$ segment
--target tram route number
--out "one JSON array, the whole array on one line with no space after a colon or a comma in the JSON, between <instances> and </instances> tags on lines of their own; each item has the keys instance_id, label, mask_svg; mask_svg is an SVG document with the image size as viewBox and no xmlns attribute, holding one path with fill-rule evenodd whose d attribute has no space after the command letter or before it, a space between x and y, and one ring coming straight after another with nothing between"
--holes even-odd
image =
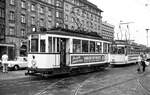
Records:
<instances>
[{"instance_id":1,"label":"tram route number","mask_svg":"<svg viewBox=\"0 0 150 95\"><path fill-rule=\"evenodd\" d=\"M71 63L74 64L87 63L96 62L100 62L105 61L105 55L77 55L75 56L71 56Z\"/></svg>"}]
</instances>

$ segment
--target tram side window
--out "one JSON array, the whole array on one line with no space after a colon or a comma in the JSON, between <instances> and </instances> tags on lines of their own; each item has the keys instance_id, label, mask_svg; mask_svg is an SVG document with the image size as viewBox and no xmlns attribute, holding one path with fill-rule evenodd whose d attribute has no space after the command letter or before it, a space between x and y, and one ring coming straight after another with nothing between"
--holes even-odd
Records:
<instances>
[{"instance_id":1,"label":"tram side window","mask_svg":"<svg viewBox=\"0 0 150 95\"><path fill-rule=\"evenodd\" d=\"M40 40L40 52L45 52L45 40Z\"/></svg>"},{"instance_id":2,"label":"tram side window","mask_svg":"<svg viewBox=\"0 0 150 95\"><path fill-rule=\"evenodd\" d=\"M52 53L52 37L49 37L48 40L48 52L51 53Z\"/></svg>"},{"instance_id":3,"label":"tram side window","mask_svg":"<svg viewBox=\"0 0 150 95\"><path fill-rule=\"evenodd\" d=\"M38 39L31 39L31 52L38 52Z\"/></svg>"},{"instance_id":4,"label":"tram side window","mask_svg":"<svg viewBox=\"0 0 150 95\"><path fill-rule=\"evenodd\" d=\"M102 46L101 48L102 44L101 42L97 42L96 45L96 52L97 52L101 53L102 51Z\"/></svg>"},{"instance_id":5,"label":"tram side window","mask_svg":"<svg viewBox=\"0 0 150 95\"><path fill-rule=\"evenodd\" d=\"M80 53L81 51L81 41L77 39L73 39L73 52L76 53Z\"/></svg>"},{"instance_id":6,"label":"tram side window","mask_svg":"<svg viewBox=\"0 0 150 95\"><path fill-rule=\"evenodd\" d=\"M84 40L82 40L82 52L88 52L88 41Z\"/></svg>"},{"instance_id":7,"label":"tram side window","mask_svg":"<svg viewBox=\"0 0 150 95\"><path fill-rule=\"evenodd\" d=\"M95 42L94 41L90 41L90 52L95 52Z\"/></svg>"}]
</instances>

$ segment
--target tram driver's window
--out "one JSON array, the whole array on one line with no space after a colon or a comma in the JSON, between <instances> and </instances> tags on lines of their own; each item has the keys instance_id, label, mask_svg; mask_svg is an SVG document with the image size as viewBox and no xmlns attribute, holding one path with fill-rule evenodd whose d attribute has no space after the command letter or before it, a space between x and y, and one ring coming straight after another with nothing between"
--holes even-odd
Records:
<instances>
[{"instance_id":1,"label":"tram driver's window","mask_svg":"<svg viewBox=\"0 0 150 95\"><path fill-rule=\"evenodd\" d=\"M31 42L31 52L38 52L38 39L32 39Z\"/></svg>"},{"instance_id":2,"label":"tram driver's window","mask_svg":"<svg viewBox=\"0 0 150 95\"><path fill-rule=\"evenodd\" d=\"M84 40L82 40L82 52L88 52L88 41Z\"/></svg>"},{"instance_id":3,"label":"tram driver's window","mask_svg":"<svg viewBox=\"0 0 150 95\"><path fill-rule=\"evenodd\" d=\"M40 52L45 52L45 40L40 40Z\"/></svg>"},{"instance_id":4,"label":"tram driver's window","mask_svg":"<svg viewBox=\"0 0 150 95\"><path fill-rule=\"evenodd\" d=\"M81 51L81 41L77 39L73 39L73 52L76 53L80 53Z\"/></svg>"}]
</instances>

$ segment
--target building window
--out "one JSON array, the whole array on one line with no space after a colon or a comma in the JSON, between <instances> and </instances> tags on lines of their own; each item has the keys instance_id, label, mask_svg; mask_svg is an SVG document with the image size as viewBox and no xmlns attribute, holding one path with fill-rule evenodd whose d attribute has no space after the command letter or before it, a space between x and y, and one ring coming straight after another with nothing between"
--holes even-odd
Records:
<instances>
[{"instance_id":1,"label":"building window","mask_svg":"<svg viewBox=\"0 0 150 95\"><path fill-rule=\"evenodd\" d=\"M21 8L25 8L25 1L22 0L21 3Z\"/></svg>"},{"instance_id":2,"label":"building window","mask_svg":"<svg viewBox=\"0 0 150 95\"><path fill-rule=\"evenodd\" d=\"M72 16L71 21L73 24L74 22L74 18Z\"/></svg>"},{"instance_id":3,"label":"building window","mask_svg":"<svg viewBox=\"0 0 150 95\"><path fill-rule=\"evenodd\" d=\"M68 25L66 23L64 26L65 29L68 29Z\"/></svg>"},{"instance_id":4,"label":"building window","mask_svg":"<svg viewBox=\"0 0 150 95\"><path fill-rule=\"evenodd\" d=\"M35 25L35 17L31 17L31 24L34 25Z\"/></svg>"},{"instance_id":5,"label":"building window","mask_svg":"<svg viewBox=\"0 0 150 95\"><path fill-rule=\"evenodd\" d=\"M98 30L100 30L100 26L98 26Z\"/></svg>"},{"instance_id":6,"label":"building window","mask_svg":"<svg viewBox=\"0 0 150 95\"><path fill-rule=\"evenodd\" d=\"M10 4L13 5L15 5L15 0L10 0Z\"/></svg>"},{"instance_id":7,"label":"building window","mask_svg":"<svg viewBox=\"0 0 150 95\"><path fill-rule=\"evenodd\" d=\"M14 21L15 19L15 13L12 11L10 11L10 20Z\"/></svg>"},{"instance_id":8,"label":"building window","mask_svg":"<svg viewBox=\"0 0 150 95\"><path fill-rule=\"evenodd\" d=\"M56 17L61 18L62 18L62 13L58 11L56 11Z\"/></svg>"},{"instance_id":9,"label":"building window","mask_svg":"<svg viewBox=\"0 0 150 95\"><path fill-rule=\"evenodd\" d=\"M40 19L40 26L44 26L44 19Z\"/></svg>"},{"instance_id":10,"label":"building window","mask_svg":"<svg viewBox=\"0 0 150 95\"><path fill-rule=\"evenodd\" d=\"M3 8L0 8L0 17L3 18L5 17L5 12Z\"/></svg>"},{"instance_id":11,"label":"building window","mask_svg":"<svg viewBox=\"0 0 150 95\"><path fill-rule=\"evenodd\" d=\"M26 23L25 19L25 15L22 14L21 17L21 23Z\"/></svg>"},{"instance_id":12,"label":"building window","mask_svg":"<svg viewBox=\"0 0 150 95\"><path fill-rule=\"evenodd\" d=\"M59 17L59 13L60 12L56 11L56 17Z\"/></svg>"},{"instance_id":13,"label":"building window","mask_svg":"<svg viewBox=\"0 0 150 95\"><path fill-rule=\"evenodd\" d=\"M58 26L60 25L57 21L56 26L56 27L60 27Z\"/></svg>"},{"instance_id":14,"label":"building window","mask_svg":"<svg viewBox=\"0 0 150 95\"><path fill-rule=\"evenodd\" d=\"M40 9L40 13L44 13L44 7L41 6Z\"/></svg>"},{"instance_id":15,"label":"building window","mask_svg":"<svg viewBox=\"0 0 150 95\"><path fill-rule=\"evenodd\" d=\"M50 4L52 4L52 0L48 0L46 1Z\"/></svg>"},{"instance_id":16,"label":"building window","mask_svg":"<svg viewBox=\"0 0 150 95\"><path fill-rule=\"evenodd\" d=\"M15 35L15 31L14 27L10 27L9 30L9 35Z\"/></svg>"},{"instance_id":17,"label":"building window","mask_svg":"<svg viewBox=\"0 0 150 95\"><path fill-rule=\"evenodd\" d=\"M31 11L35 11L35 5L33 3L31 6Z\"/></svg>"},{"instance_id":18,"label":"building window","mask_svg":"<svg viewBox=\"0 0 150 95\"><path fill-rule=\"evenodd\" d=\"M65 21L68 21L68 15L66 13L65 17Z\"/></svg>"},{"instance_id":19,"label":"building window","mask_svg":"<svg viewBox=\"0 0 150 95\"><path fill-rule=\"evenodd\" d=\"M21 36L25 36L26 32L25 33L25 29L21 29Z\"/></svg>"},{"instance_id":20,"label":"building window","mask_svg":"<svg viewBox=\"0 0 150 95\"><path fill-rule=\"evenodd\" d=\"M52 16L52 10L49 8L48 12L48 16Z\"/></svg>"},{"instance_id":21,"label":"building window","mask_svg":"<svg viewBox=\"0 0 150 95\"><path fill-rule=\"evenodd\" d=\"M58 0L56 2L56 6L58 7L62 7L62 2Z\"/></svg>"},{"instance_id":22,"label":"building window","mask_svg":"<svg viewBox=\"0 0 150 95\"><path fill-rule=\"evenodd\" d=\"M48 24L48 28L52 28L52 23L49 19Z\"/></svg>"}]
</instances>

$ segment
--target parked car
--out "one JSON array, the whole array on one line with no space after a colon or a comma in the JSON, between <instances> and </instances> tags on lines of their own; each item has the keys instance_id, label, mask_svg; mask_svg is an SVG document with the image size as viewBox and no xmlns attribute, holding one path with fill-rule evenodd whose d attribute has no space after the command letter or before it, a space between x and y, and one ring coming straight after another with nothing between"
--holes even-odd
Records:
<instances>
[{"instance_id":1,"label":"parked car","mask_svg":"<svg viewBox=\"0 0 150 95\"><path fill-rule=\"evenodd\" d=\"M8 61L8 68L10 69L17 70L22 69L27 67L27 57L17 57L16 59L12 61Z\"/></svg>"}]
</instances>

